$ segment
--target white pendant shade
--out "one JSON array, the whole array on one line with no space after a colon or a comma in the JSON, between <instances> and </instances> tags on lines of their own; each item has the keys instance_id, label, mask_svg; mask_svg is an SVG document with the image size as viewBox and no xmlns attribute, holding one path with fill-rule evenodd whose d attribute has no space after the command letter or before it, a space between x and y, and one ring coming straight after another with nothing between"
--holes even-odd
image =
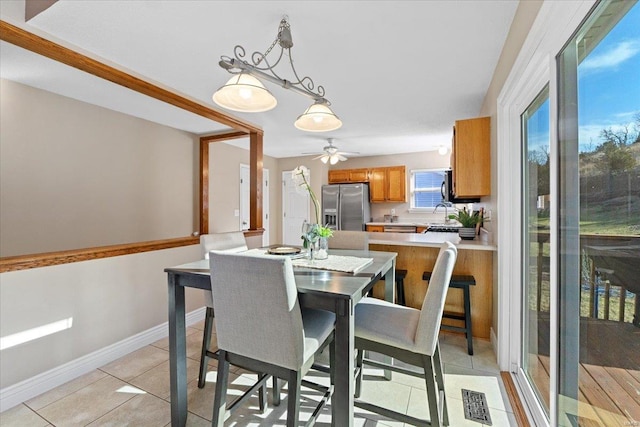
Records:
<instances>
[{"instance_id":1,"label":"white pendant shade","mask_svg":"<svg viewBox=\"0 0 640 427\"><path fill-rule=\"evenodd\" d=\"M244 112L264 112L272 109L277 105L277 101L270 91L267 90L258 79L248 74L242 73L233 76L224 86L214 93L212 98L215 103L224 108L235 111Z\"/></svg>"},{"instance_id":2,"label":"white pendant shade","mask_svg":"<svg viewBox=\"0 0 640 427\"><path fill-rule=\"evenodd\" d=\"M342 126L342 122L324 102L317 102L312 105L301 115L297 119L294 124L296 128L304 131L313 132L322 132L336 130Z\"/></svg>"}]
</instances>

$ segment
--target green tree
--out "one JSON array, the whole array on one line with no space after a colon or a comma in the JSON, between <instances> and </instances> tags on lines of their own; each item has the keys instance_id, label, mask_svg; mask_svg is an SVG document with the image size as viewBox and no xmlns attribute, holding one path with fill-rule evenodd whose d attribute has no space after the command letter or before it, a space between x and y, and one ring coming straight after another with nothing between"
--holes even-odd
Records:
<instances>
[{"instance_id":1,"label":"green tree","mask_svg":"<svg viewBox=\"0 0 640 427\"><path fill-rule=\"evenodd\" d=\"M640 142L640 112L635 114L633 123L620 126L620 128L614 131L611 127L602 130L600 136L603 141L596 149L596 152L603 153L602 161L597 162L596 167L604 173L608 173L614 175L628 171L635 167L636 161L629 149L629 145Z\"/></svg>"}]
</instances>

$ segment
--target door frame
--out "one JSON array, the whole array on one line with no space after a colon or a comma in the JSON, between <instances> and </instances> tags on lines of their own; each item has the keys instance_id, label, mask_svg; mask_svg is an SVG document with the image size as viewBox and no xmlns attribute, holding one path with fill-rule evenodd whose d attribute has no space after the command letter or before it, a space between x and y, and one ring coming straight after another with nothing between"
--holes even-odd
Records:
<instances>
[{"instance_id":1,"label":"door frame","mask_svg":"<svg viewBox=\"0 0 640 427\"><path fill-rule=\"evenodd\" d=\"M520 116L548 81L549 87L550 129L550 156L551 228L550 233L552 254L558 254L557 212L558 204L552 200L558 195L557 121L558 113L557 102L556 57L591 10L596 0L585 0L580 2L544 2L497 99L497 142L496 146L497 166L497 213L497 239L498 252L496 273L498 296L496 353L500 370L512 373L517 390L526 406L529 417L536 426L557 425L558 396L557 392L558 312L557 284L558 260L552 255L550 262L550 284L551 288L550 311L551 370L550 377L550 417L549 421L527 381L523 381L521 370L521 352L522 326L521 309L522 293L521 289L522 277L521 259L522 237L522 165L521 144L513 141L521 141L521 127Z\"/></svg>"}]
</instances>

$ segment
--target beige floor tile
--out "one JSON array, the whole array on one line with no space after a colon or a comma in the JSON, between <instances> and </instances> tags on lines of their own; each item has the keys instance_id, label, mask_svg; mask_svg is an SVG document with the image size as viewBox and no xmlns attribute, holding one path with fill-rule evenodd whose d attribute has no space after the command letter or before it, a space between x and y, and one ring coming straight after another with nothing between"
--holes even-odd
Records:
<instances>
[{"instance_id":1,"label":"beige floor tile","mask_svg":"<svg viewBox=\"0 0 640 427\"><path fill-rule=\"evenodd\" d=\"M211 421L209 421L190 412L188 412L187 416L186 427L210 427L211 425ZM166 427L170 427L169 423Z\"/></svg>"},{"instance_id":2,"label":"beige floor tile","mask_svg":"<svg viewBox=\"0 0 640 427\"><path fill-rule=\"evenodd\" d=\"M153 346L167 350L168 350L169 346L169 340L168 336L166 337L161 339L151 344ZM202 330L197 328L189 327L187 327L185 331L185 335L188 336L196 333L201 334L202 334Z\"/></svg>"},{"instance_id":3,"label":"beige floor tile","mask_svg":"<svg viewBox=\"0 0 640 427\"><path fill-rule=\"evenodd\" d=\"M155 427L165 425L171 421L171 412L170 404L166 401L149 394L139 394L134 397L115 409L91 423L87 426L94 427Z\"/></svg>"},{"instance_id":4,"label":"beige floor tile","mask_svg":"<svg viewBox=\"0 0 640 427\"><path fill-rule=\"evenodd\" d=\"M372 377L365 375L362 385L361 396L359 400L386 408L401 413L406 413L412 388L406 385L393 381L387 381L378 376ZM372 420L394 427L403 425L403 423L389 419L359 408L355 408L355 413Z\"/></svg>"},{"instance_id":5,"label":"beige floor tile","mask_svg":"<svg viewBox=\"0 0 640 427\"><path fill-rule=\"evenodd\" d=\"M448 396L458 399L462 399L461 389L465 389L485 393L489 407L505 411L510 411L510 407L505 406L505 402L501 387L501 378L499 374L485 373L474 370L467 370L459 368L456 373L445 373L445 390Z\"/></svg>"},{"instance_id":6,"label":"beige floor tile","mask_svg":"<svg viewBox=\"0 0 640 427\"><path fill-rule=\"evenodd\" d=\"M170 382L169 361L166 361L129 381L129 383L137 387L162 399L167 399L170 394ZM192 381L198 377L199 369L199 363L191 359L187 359L187 381Z\"/></svg>"},{"instance_id":7,"label":"beige floor tile","mask_svg":"<svg viewBox=\"0 0 640 427\"><path fill-rule=\"evenodd\" d=\"M0 413L0 425L3 427L23 427L27 426L34 427L44 427L49 425L48 421L44 419L35 412L23 404L21 404Z\"/></svg>"},{"instance_id":8,"label":"beige floor tile","mask_svg":"<svg viewBox=\"0 0 640 427\"><path fill-rule=\"evenodd\" d=\"M169 352L149 345L133 352L99 369L124 381L128 381L161 364L169 360Z\"/></svg>"},{"instance_id":9,"label":"beige floor tile","mask_svg":"<svg viewBox=\"0 0 640 427\"><path fill-rule=\"evenodd\" d=\"M452 365L468 368L472 368L472 356L468 355L467 351L466 346L462 347L456 344L451 344L440 341L441 356L442 362L444 366L445 372L447 366Z\"/></svg>"},{"instance_id":10,"label":"beige floor tile","mask_svg":"<svg viewBox=\"0 0 640 427\"><path fill-rule=\"evenodd\" d=\"M69 426L83 426L101 417L137 395L127 391L129 385L114 377L108 376L79 390L41 409L38 413L53 424L60 427Z\"/></svg>"},{"instance_id":11,"label":"beige floor tile","mask_svg":"<svg viewBox=\"0 0 640 427\"><path fill-rule=\"evenodd\" d=\"M203 331L197 331L197 332L186 337L186 353L187 357L199 361L201 355L202 345ZM216 335L212 333L211 341L210 350L214 352L217 348L217 342Z\"/></svg>"},{"instance_id":12,"label":"beige floor tile","mask_svg":"<svg viewBox=\"0 0 640 427\"><path fill-rule=\"evenodd\" d=\"M461 399L448 398L447 402L449 409L449 425L457 427L483 427L478 421L467 420L464 415L463 402ZM508 412L490 408L490 415L493 427L517 427L517 425L511 423Z\"/></svg>"},{"instance_id":13,"label":"beige floor tile","mask_svg":"<svg viewBox=\"0 0 640 427\"><path fill-rule=\"evenodd\" d=\"M94 370L86 374L53 389L25 402L27 406L36 411L66 396L91 384L107 376L107 374L99 370Z\"/></svg>"},{"instance_id":14,"label":"beige floor tile","mask_svg":"<svg viewBox=\"0 0 640 427\"><path fill-rule=\"evenodd\" d=\"M216 375L208 375L207 380L203 389L197 388L197 380L189 382L187 388L188 411L193 413L205 419L210 421L212 417L214 394L215 396L216 379ZM230 403L238 396L248 389L252 384L250 379L230 373L227 397L226 402ZM257 397L252 397L246 404L257 409L258 402ZM253 381L256 381L254 376Z\"/></svg>"}]
</instances>

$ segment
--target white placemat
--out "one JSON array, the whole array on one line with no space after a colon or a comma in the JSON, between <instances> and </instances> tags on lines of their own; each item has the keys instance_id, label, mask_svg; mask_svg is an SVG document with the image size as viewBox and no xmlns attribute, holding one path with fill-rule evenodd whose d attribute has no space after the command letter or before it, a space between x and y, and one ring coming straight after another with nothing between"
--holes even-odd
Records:
<instances>
[{"instance_id":1,"label":"white placemat","mask_svg":"<svg viewBox=\"0 0 640 427\"><path fill-rule=\"evenodd\" d=\"M252 249L240 253L245 256L266 257L278 257L287 256L291 257L293 266L345 272L356 274L373 262L373 258L364 258L349 256L329 255L327 259L321 260L316 259L312 260L307 259L305 253L290 255L278 255L270 254L264 249Z\"/></svg>"},{"instance_id":2,"label":"white placemat","mask_svg":"<svg viewBox=\"0 0 640 427\"><path fill-rule=\"evenodd\" d=\"M293 266L338 271L356 274L373 262L373 258L362 258L350 256L329 255L327 259L321 260L314 259L313 261L305 258L292 260Z\"/></svg>"}]
</instances>

